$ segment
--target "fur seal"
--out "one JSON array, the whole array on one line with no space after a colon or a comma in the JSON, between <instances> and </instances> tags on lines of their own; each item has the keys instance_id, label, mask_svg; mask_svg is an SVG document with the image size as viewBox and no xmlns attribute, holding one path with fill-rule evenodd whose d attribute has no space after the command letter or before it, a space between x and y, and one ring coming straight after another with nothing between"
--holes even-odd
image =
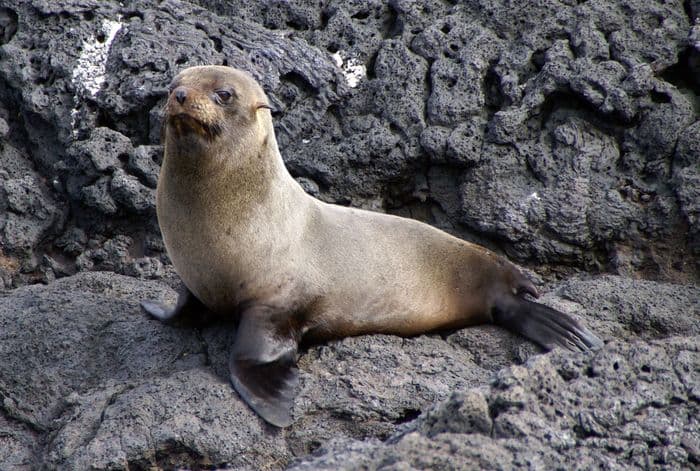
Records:
<instances>
[{"instance_id":1,"label":"fur seal","mask_svg":"<svg viewBox=\"0 0 700 471\"><path fill-rule=\"evenodd\" d=\"M459 239L416 220L324 203L307 194L286 170L277 145L267 98L259 84L248 73L225 66L201 66L185 69L173 79L166 107L165 150L157 187L157 216L168 254L185 287L175 308L144 300L142 307L152 316L164 322L210 315L233 316L239 321L229 360L230 378L239 395L267 422L280 427L289 426L298 375L296 364L297 348L301 338L319 340L371 333L383 333L409 336L436 330L492 323L524 336L549 349L558 346L574 350L588 350L603 345L597 337L570 316L525 298L525 293L537 298L535 286L510 262L477 245Z\"/></svg>"}]
</instances>

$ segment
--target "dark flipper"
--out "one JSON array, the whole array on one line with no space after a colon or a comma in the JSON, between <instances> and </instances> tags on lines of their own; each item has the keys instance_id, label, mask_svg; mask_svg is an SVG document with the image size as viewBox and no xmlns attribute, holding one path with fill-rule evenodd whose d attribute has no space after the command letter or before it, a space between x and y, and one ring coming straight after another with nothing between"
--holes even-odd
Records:
<instances>
[{"instance_id":1,"label":"dark flipper","mask_svg":"<svg viewBox=\"0 0 700 471\"><path fill-rule=\"evenodd\" d=\"M253 307L244 311L241 316L229 362L230 375L233 386L250 407L269 423L278 427L286 427L292 423L291 412L298 382L298 370L296 365L297 343L295 333L272 321L272 312L266 307Z\"/></svg>"},{"instance_id":2,"label":"dark flipper","mask_svg":"<svg viewBox=\"0 0 700 471\"><path fill-rule=\"evenodd\" d=\"M589 330L570 316L547 306L527 300L518 296L514 296L498 301L493 313L494 324L501 326L512 332L519 334L550 350L557 346L576 351L596 350L603 346L603 342Z\"/></svg>"},{"instance_id":3,"label":"dark flipper","mask_svg":"<svg viewBox=\"0 0 700 471\"><path fill-rule=\"evenodd\" d=\"M173 325L191 326L193 327L202 325L208 322L214 316L211 312L183 284L179 292L178 300L175 307L169 307L157 302L147 301L141 301L141 307L151 316L166 324Z\"/></svg>"}]
</instances>

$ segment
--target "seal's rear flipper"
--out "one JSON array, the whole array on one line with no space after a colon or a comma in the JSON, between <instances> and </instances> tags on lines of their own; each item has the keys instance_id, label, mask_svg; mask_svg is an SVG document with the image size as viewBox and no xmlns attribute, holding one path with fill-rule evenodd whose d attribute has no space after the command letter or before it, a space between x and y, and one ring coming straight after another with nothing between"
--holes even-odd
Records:
<instances>
[{"instance_id":1,"label":"seal's rear flipper","mask_svg":"<svg viewBox=\"0 0 700 471\"><path fill-rule=\"evenodd\" d=\"M260 309L253 308L247 310L242 314L229 360L230 378L235 389L254 411L269 423L278 427L287 427L293 422L291 412L298 382L298 370L296 365L297 343L292 332L286 332L269 320L264 308Z\"/></svg>"},{"instance_id":2,"label":"seal's rear flipper","mask_svg":"<svg viewBox=\"0 0 700 471\"><path fill-rule=\"evenodd\" d=\"M557 346L576 351L596 350L603 346L603 342L593 333L570 316L547 306L527 300L518 296L512 296L498 301L493 311L493 323L530 339L549 350Z\"/></svg>"},{"instance_id":3,"label":"seal's rear flipper","mask_svg":"<svg viewBox=\"0 0 700 471\"><path fill-rule=\"evenodd\" d=\"M213 313L207 308L191 293L187 287L182 284L179 294L177 303L175 307L169 307L157 302L147 301L141 301L140 305L150 316L166 324L172 325L195 326L205 325L213 316Z\"/></svg>"}]
</instances>

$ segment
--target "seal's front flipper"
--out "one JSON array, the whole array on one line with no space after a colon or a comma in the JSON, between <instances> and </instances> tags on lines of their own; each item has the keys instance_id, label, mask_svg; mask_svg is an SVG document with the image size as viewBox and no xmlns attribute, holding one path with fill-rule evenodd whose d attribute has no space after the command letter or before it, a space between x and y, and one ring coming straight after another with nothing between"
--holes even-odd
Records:
<instances>
[{"instance_id":1,"label":"seal's front flipper","mask_svg":"<svg viewBox=\"0 0 700 471\"><path fill-rule=\"evenodd\" d=\"M596 350L603 346L603 342L593 333L570 316L547 306L527 300L518 296L512 296L498 301L493 312L493 323L534 341L549 350L557 346L576 351Z\"/></svg>"},{"instance_id":2,"label":"seal's front flipper","mask_svg":"<svg viewBox=\"0 0 700 471\"><path fill-rule=\"evenodd\" d=\"M229 361L230 376L234 388L253 410L269 423L278 427L286 427L292 423L291 412L298 382L298 370L296 365L297 347L296 334L284 326L274 323L268 308L251 308L242 313Z\"/></svg>"},{"instance_id":3,"label":"seal's front flipper","mask_svg":"<svg viewBox=\"0 0 700 471\"><path fill-rule=\"evenodd\" d=\"M211 312L191 293L187 287L183 284L179 292L178 300L175 307L168 307L160 303L149 301L141 301L141 306L148 314L164 323L172 325L183 325L194 326L203 324L212 317Z\"/></svg>"}]
</instances>

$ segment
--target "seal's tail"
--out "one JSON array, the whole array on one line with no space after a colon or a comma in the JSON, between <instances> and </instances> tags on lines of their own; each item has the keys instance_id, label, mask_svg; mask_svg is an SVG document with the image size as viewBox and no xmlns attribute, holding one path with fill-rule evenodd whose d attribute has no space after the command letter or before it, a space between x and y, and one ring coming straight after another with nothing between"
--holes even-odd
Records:
<instances>
[{"instance_id":1,"label":"seal's tail","mask_svg":"<svg viewBox=\"0 0 700 471\"><path fill-rule=\"evenodd\" d=\"M549 350L557 346L576 351L596 350L603 346L603 342L593 333L570 316L540 303L533 302L516 295L511 295L497 302L492 314L494 324L501 326L512 332L522 335Z\"/></svg>"}]
</instances>

